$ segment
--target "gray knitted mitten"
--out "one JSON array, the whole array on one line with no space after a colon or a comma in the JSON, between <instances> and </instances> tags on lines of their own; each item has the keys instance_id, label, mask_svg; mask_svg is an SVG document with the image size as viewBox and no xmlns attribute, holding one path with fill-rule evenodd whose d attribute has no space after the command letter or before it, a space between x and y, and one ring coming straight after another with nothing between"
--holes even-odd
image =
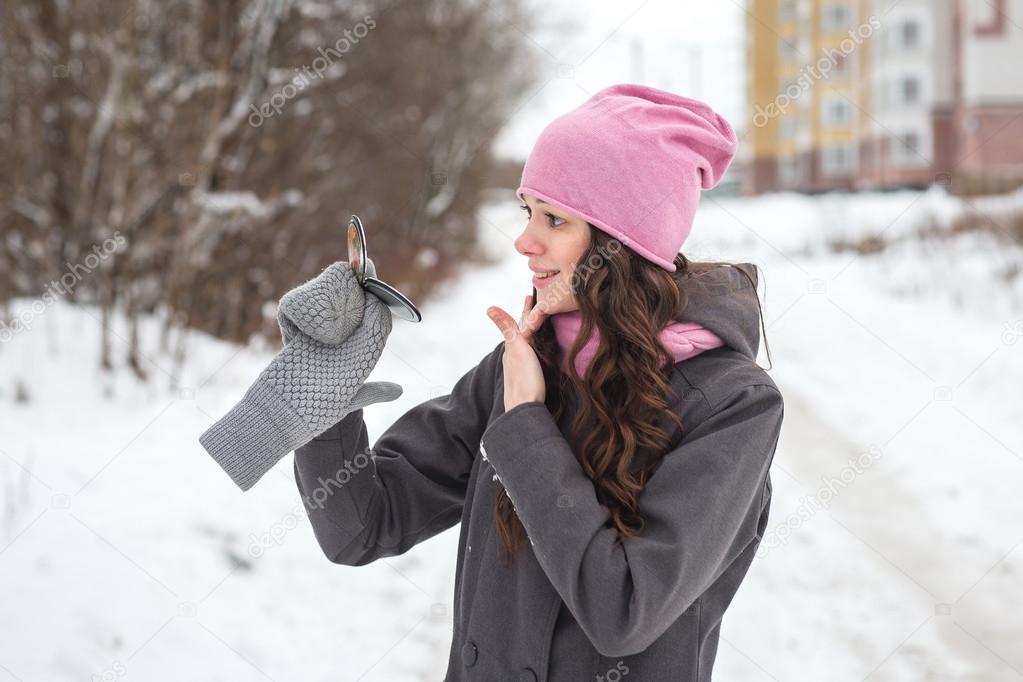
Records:
<instances>
[{"instance_id":1,"label":"gray knitted mitten","mask_svg":"<svg viewBox=\"0 0 1023 682\"><path fill-rule=\"evenodd\" d=\"M341 260L327 267L319 276L286 293L279 303L278 320L285 346L257 378L238 404L199 437L200 443L243 491L249 489L287 453L302 445L343 419L346 415L369 404L393 400L402 394L402 386L391 382L364 382L379 359L392 326L391 312L383 301L361 287L349 263ZM366 260L369 275L375 272L372 261Z\"/></svg>"}]
</instances>

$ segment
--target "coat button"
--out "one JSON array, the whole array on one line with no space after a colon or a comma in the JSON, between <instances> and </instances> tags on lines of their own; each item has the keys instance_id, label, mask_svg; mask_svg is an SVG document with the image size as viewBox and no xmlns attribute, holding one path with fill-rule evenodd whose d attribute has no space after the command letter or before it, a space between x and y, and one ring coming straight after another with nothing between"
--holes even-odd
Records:
<instances>
[{"instance_id":1,"label":"coat button","mask_svg":"<svg viewBox=\"0 0 1023 682\"><path fill-rule=\"evenodd\" d=\"M519 682L537 682L538 679L536 674L531 668L527 668L520 672L519 677Z\"/></svg>"},{"instance_id":2,"label":"coat button","mask_svg":"<svg viewBox=\"0 0 1023 682\"><path fill-rule=\"evenodd\" d=\"M463 663L466 667L470 667L475 664L478 654L476 645L471 641L467 641L463 646L461 650L461 655Z\"/></svg>"}]
</instances>

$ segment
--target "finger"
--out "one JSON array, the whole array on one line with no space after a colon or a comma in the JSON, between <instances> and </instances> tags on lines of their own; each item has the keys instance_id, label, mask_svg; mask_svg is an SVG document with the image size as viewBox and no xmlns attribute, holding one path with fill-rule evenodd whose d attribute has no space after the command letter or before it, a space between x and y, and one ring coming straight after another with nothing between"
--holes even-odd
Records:
<instances>
[{"instance_id":1,"label":"finger","mask_svg":"<svg viewBox=\"0 0 1023 682\"><path fill-rule=\"evenodd\" d=\"M531 335L538 330L548 315L544 307L536 306L533 305L532 295L529 296L530 302L529 309L525 316L526 322L526 332L527 336Z\"/></svg>"},{"instance_id":2,"label":"finger","mask_svg":"<svg viewBox=\"0 0 1023 682\"><path fill-rule=\"evenodd\" d=\"M495 306L487 309L488 314L504 337L506 342L513 340L518 336L519 332L517 324L511 316L501 308Z\"/></svg>"},{"instance_id":3,"label":"finger","mask_svg":"<svg viewBox=\"0 0 1023 682\"><path fill-rule=\"evenodd\" d=\"M524 332L529 330L529 313L531 306L532 294L525 296L523 307L518 326L520 331Z\"/></svg>"},{"instance_id":4,"label":"finger","mask_svg":"<svg viewBox=\"0 0 1023 682\"><path fill-rule=\"evenodd\" d=\"M403 387L395 382L376 381L374 382L365 382L352 397L349 404L349 410L353 411L364 408L371 404L382 402L389 402L395 400L403 394Z\"/></svg>"}]
</instances>

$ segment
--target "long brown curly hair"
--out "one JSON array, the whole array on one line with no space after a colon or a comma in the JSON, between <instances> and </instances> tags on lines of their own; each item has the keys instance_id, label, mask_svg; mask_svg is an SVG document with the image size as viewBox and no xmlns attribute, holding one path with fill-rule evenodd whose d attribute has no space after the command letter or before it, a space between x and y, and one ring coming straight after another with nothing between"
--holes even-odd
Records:
<instances>
[{"instance_id":1,"label":"long brown curly hair","mask_svg":"<svg viewBox=\"0 0 1023 682\"><path fill-rule=\"evenodd\" d=\"M572 449L584 472L593 482L598 501L607 508L618 531L617 541L640 534L645 523L638 511L639 497L660 459L681 441L683 425L671 405L679 396L669 396L674 360L658 337L658 332L673 319L682 301L681 279L721 266L734 265L724 261L691 261L679 253L674 260L676 271L671 273L622 246L621 242L590 224L591 239L571 278L582 321L580 332L568 353L569 374L559 369L559 348L549 316L534 334L531 343L541 364L546 385L545 404L558 422L569 400L577 405L571 424L574 441L579 442L579 434L586 434L580 449ZM500 480L496 483L495 523L509 566L528 537ZM575 370L575 356L596 327L602 340L583 380ZM756 283L740 268L756 293ZM658 423L672 422L675 428L660 427ZM763 330L762 308L757 296L757 303Z\"/></svg>"}]
</instances>

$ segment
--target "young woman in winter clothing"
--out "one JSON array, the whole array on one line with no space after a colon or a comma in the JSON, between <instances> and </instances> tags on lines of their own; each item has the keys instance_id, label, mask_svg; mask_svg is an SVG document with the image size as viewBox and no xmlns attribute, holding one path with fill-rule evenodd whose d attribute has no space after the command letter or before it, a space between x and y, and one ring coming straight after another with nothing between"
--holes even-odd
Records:
<instances>
[{"instance_id":1,"label":"young woman in winter clothing","mask_svg":"<svg viewBox=\"0 0 1023 682\"><path fill-rule=\"evenodd\" d=\"M412 407L370 445L361 409L373 399L354 400L342 419L295 449L294 474L319 545L332 562L356 566L401 553L460 522L454 602L454 633L445 681L709 681L724 613L748 571L767 524L771 495L770 467L784 414L779 388L756 362L760 339L756 268L750 264L694 263L680 254L701 190L715 186L735 153L735 135L728 123L700 102L639 85L618 85L604 90L545 128L527 162L519 190L527 223L514 245L536 276L518 321L497 307L487 310L504 339L455 383L451 393ZM391 318L375 296L362 297L350 269L343 262L334 271L331 300L355 300L358 328L343 335L385 342ZM239 441L221 427L203 443L242 487L246 456L224 457L213 444ZM261 423L250 404L244 424Z\"/></svg>"}]
</instances>

